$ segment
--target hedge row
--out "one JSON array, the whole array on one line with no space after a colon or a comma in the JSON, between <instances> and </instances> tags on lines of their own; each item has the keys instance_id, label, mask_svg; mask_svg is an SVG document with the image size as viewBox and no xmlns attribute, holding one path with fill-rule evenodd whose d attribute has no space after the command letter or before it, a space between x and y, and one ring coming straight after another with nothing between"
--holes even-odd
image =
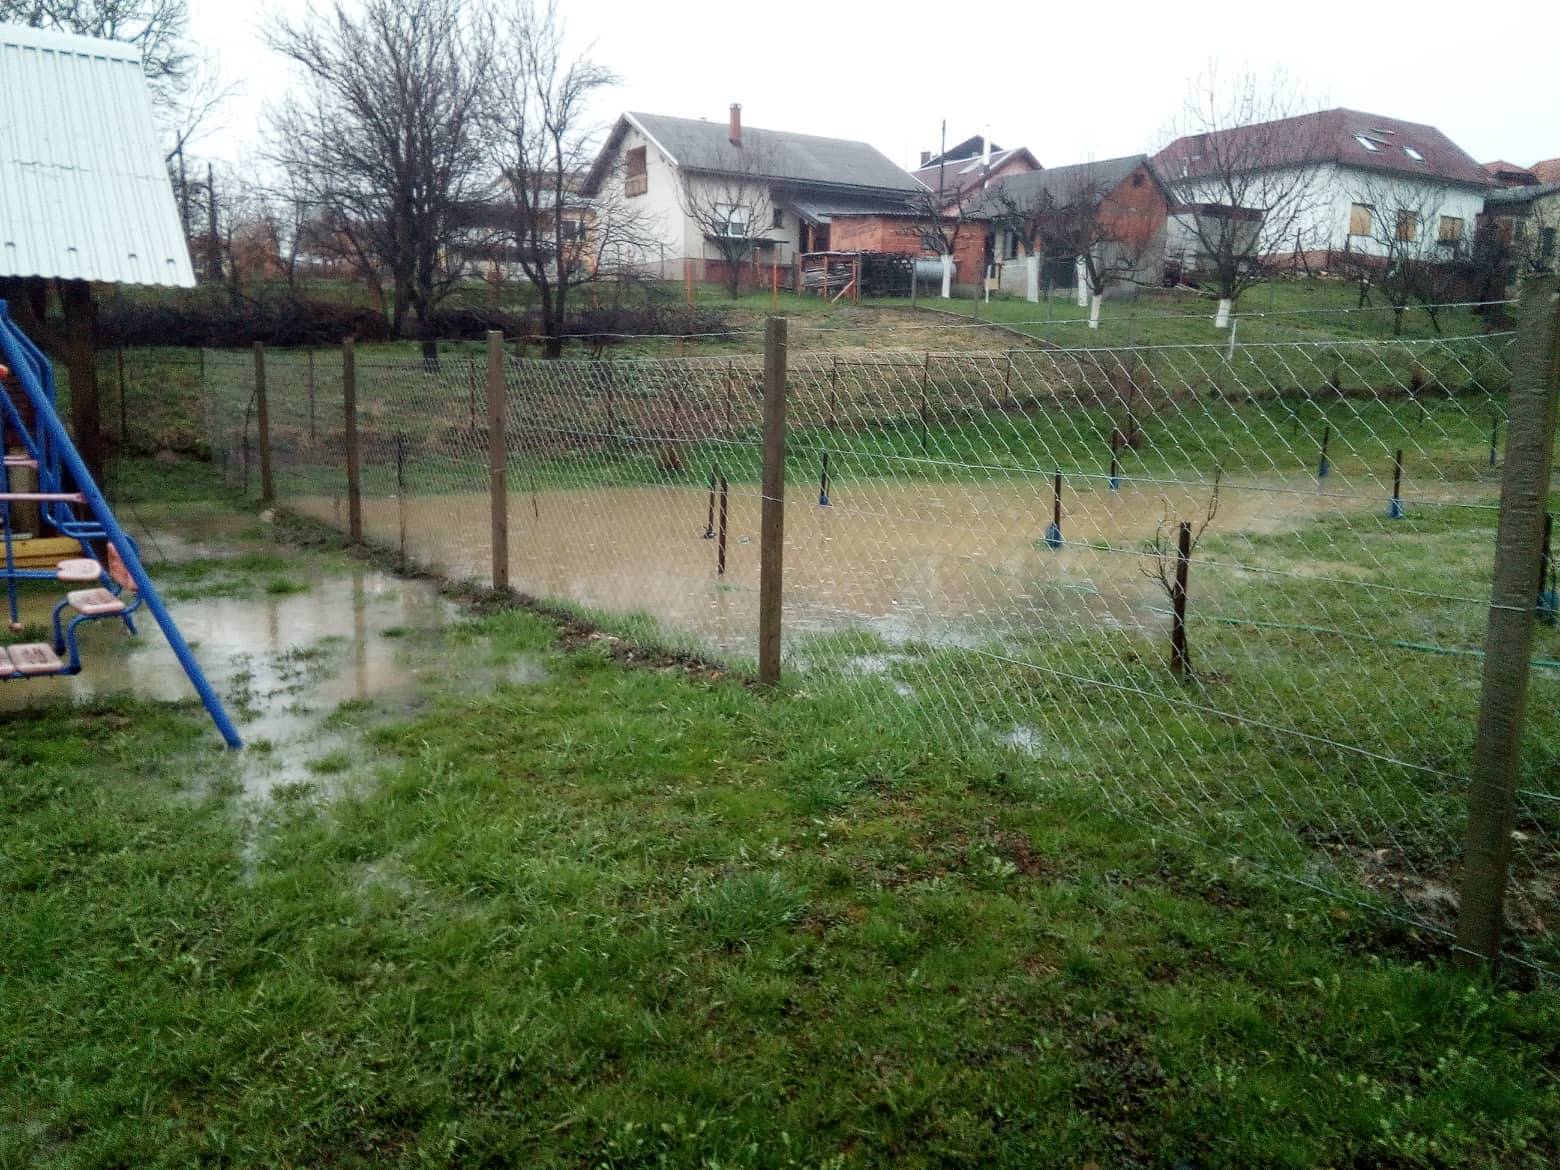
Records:
<instances>
[{"instance_id":1,"label":"hedge row","mask_svg":"<svg viewBox=\"0 0 1560 1170\"><path fill-rule=\"evenodd\" d=\"M391 341L389 321L376 309L301 299L226 304L150 305L116 297L102 304L99 313L98 342L105 347L157 346L223 348L245 347L257 341L276 347L333 345L349 335L361 341ZM589 345L607 345L620 339L615 335L705 333L723 328L722 316L656 298L636 303L583 308L570 316L567 334ZM537 315L477 309L447 309L435 314L433 335L442 340L480 340L488 330L498 329L511 338L538 336L540 331Z\"/></svg>"}]
</instances>

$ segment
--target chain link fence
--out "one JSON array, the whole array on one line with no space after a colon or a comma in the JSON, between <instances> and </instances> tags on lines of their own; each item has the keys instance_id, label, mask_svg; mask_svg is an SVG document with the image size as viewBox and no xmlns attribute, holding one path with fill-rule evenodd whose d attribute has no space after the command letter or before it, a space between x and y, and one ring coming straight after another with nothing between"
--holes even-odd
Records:
<instances>
[{"instance_id":1,"label":"chain link fence","mask_svg":"<svg viewBox=\"0 0 1560 1170\"><path fill-rule=\"evenodd\" d=\"M839 687L893 734L923 734L1000 752L1058 785L1085 786L1122 816L1397 918L1417 933L1449 937L1453 931L1497 523L1514 338L1491 334L1410 341L1361 340L1062 349L1039 345L993 352L799 351L789 354L783 603L786 670L807 685ZM521 361L506 353L501 364L510 586L573 607L628 635L747 667L759 638L764 375L761 356L615 361ZM363 536L436 573L484 582L492 575L487 365L465 357L356 364ZM1560 969L1553 924L1560 905L1560 633L1545 623L1535 639L1506 908L1515 958L1544 970ZM340 355L267 355L274 495L282 505L346 530L349 508ZM252 356L207 354L204 381L210 451L232 483L258 491L260 452Z\"/></svg>"}]
</instances>

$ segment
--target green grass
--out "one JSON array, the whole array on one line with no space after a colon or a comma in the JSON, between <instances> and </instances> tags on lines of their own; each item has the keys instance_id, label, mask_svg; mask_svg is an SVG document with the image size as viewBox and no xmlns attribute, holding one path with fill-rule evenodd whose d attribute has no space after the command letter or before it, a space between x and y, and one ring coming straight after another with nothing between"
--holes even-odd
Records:
<instances>
[{"instance_id":1,"label":"green grass","mask_svg":"<svg viewBox=\"0 0 1560 1170\"><path fill-rule=\"evenodd\" d=\"M1090 309L1079 307L1069 290L1056 290L1049 301L1035 303L1002 294L990 300L922 298L922 307L1008 325L1026 335L1063 347L1146 345L1224 344L1229 330L1213 328L1216 299L1182 291L1146 290L1135 299L1112 299L1102 302L1099 329L1087 328ZM1394 314L1378 292L1362 311L1358 302L1358 286L1350 280L1275 280L1248 289L1236 304L1237 342L1250 344L1345 339L1429 338L1477 335L1486 331L1485 319L1467 308L1441 310L1438 326L1423 309L1408 310L1400 333L1394 331Z\"/></svg>"},{"instance_id":2,"label":"green grass","mask_svg":"<svg viewBox=\"0 0 1560 1170\"><path fill-rule=\"evenodd\" d=\"M1553 989L1518 992L1452 973L1399 928L1103 813L1088 767L1044 767L1004 749L956 747L862 697L877 680L853 680L766 700L736 683L614 667L596 648L564 654L540 618L507 612L460 631L546 663L548 682L455 699L372 735L379 778L327 805L300 788L270 806L259 842L245 851L243 821L202 778L221 765L194 710L123 703L15 718L0 747L10 778L0 799L0 1163L22 1165L1035 1166L1549 1166L1555 1158L1557 1012ZM331 754L313 769L331 775L345 762Z\"/></svg>"}]
</instances>

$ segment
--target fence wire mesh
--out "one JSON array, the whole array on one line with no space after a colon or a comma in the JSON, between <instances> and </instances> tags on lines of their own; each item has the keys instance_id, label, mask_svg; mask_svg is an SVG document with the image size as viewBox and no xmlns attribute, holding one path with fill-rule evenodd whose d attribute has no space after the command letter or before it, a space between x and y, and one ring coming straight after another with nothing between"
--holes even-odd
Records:
<instances>
[{"instance_id":1,"label":"fence wire mesh","mask_svg":"<svg viewBox=\"0 0 1560 1170\"><path fill-rule=\"evenodd\" d=\"M1453 924L1495 534L1512 337L1495 334L1457 338L978 352L791 352L789 369L784 617L786 667L811 685L838 687L893 727L1000 752L1056 783L1086 787L1122 815L1445 936ZM657 360L505 362L510 578L515 589L593 612L623 632L743 665L756 653L763 359L746 355ZM438 573L485 581L490 570L485 364L464 355L429 364L357 362L365 535ZM1519 961L1560 970L1554 933L1560 842L1560 635L1538 628L1507 910ZM345 528L340 359L271 355L268 372L273 458L280 503ZM256 489L252 358L209 354L205 369L212 452L233 482Z\"/></svg>"}]
</instances>

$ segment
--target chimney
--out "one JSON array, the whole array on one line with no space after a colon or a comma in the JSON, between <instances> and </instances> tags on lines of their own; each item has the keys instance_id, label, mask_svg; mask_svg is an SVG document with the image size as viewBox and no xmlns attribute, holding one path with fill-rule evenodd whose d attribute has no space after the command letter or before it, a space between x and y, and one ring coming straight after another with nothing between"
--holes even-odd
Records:
<instances>
[{"instance_id":1,"label":"chimney","mask_svg":"<svg viewBox=\"0 0 1560 1170\"><path fill-rule=\"evenodd\" d=\"M729 139L732 145L739 147L742 145L741 103L732 103L730 107L729 134Z\"/></svg>"},{"instance_id":2,"label":"chimney","mask_svg":"<svg viewBox=\"0 0 1560 1170\"><path fill-rule=\"evenodd\" d=\"M922 150L920 153L920 166L924 168L930 163L933 154L928 150Z\"/></svg>"}]
</instances>

